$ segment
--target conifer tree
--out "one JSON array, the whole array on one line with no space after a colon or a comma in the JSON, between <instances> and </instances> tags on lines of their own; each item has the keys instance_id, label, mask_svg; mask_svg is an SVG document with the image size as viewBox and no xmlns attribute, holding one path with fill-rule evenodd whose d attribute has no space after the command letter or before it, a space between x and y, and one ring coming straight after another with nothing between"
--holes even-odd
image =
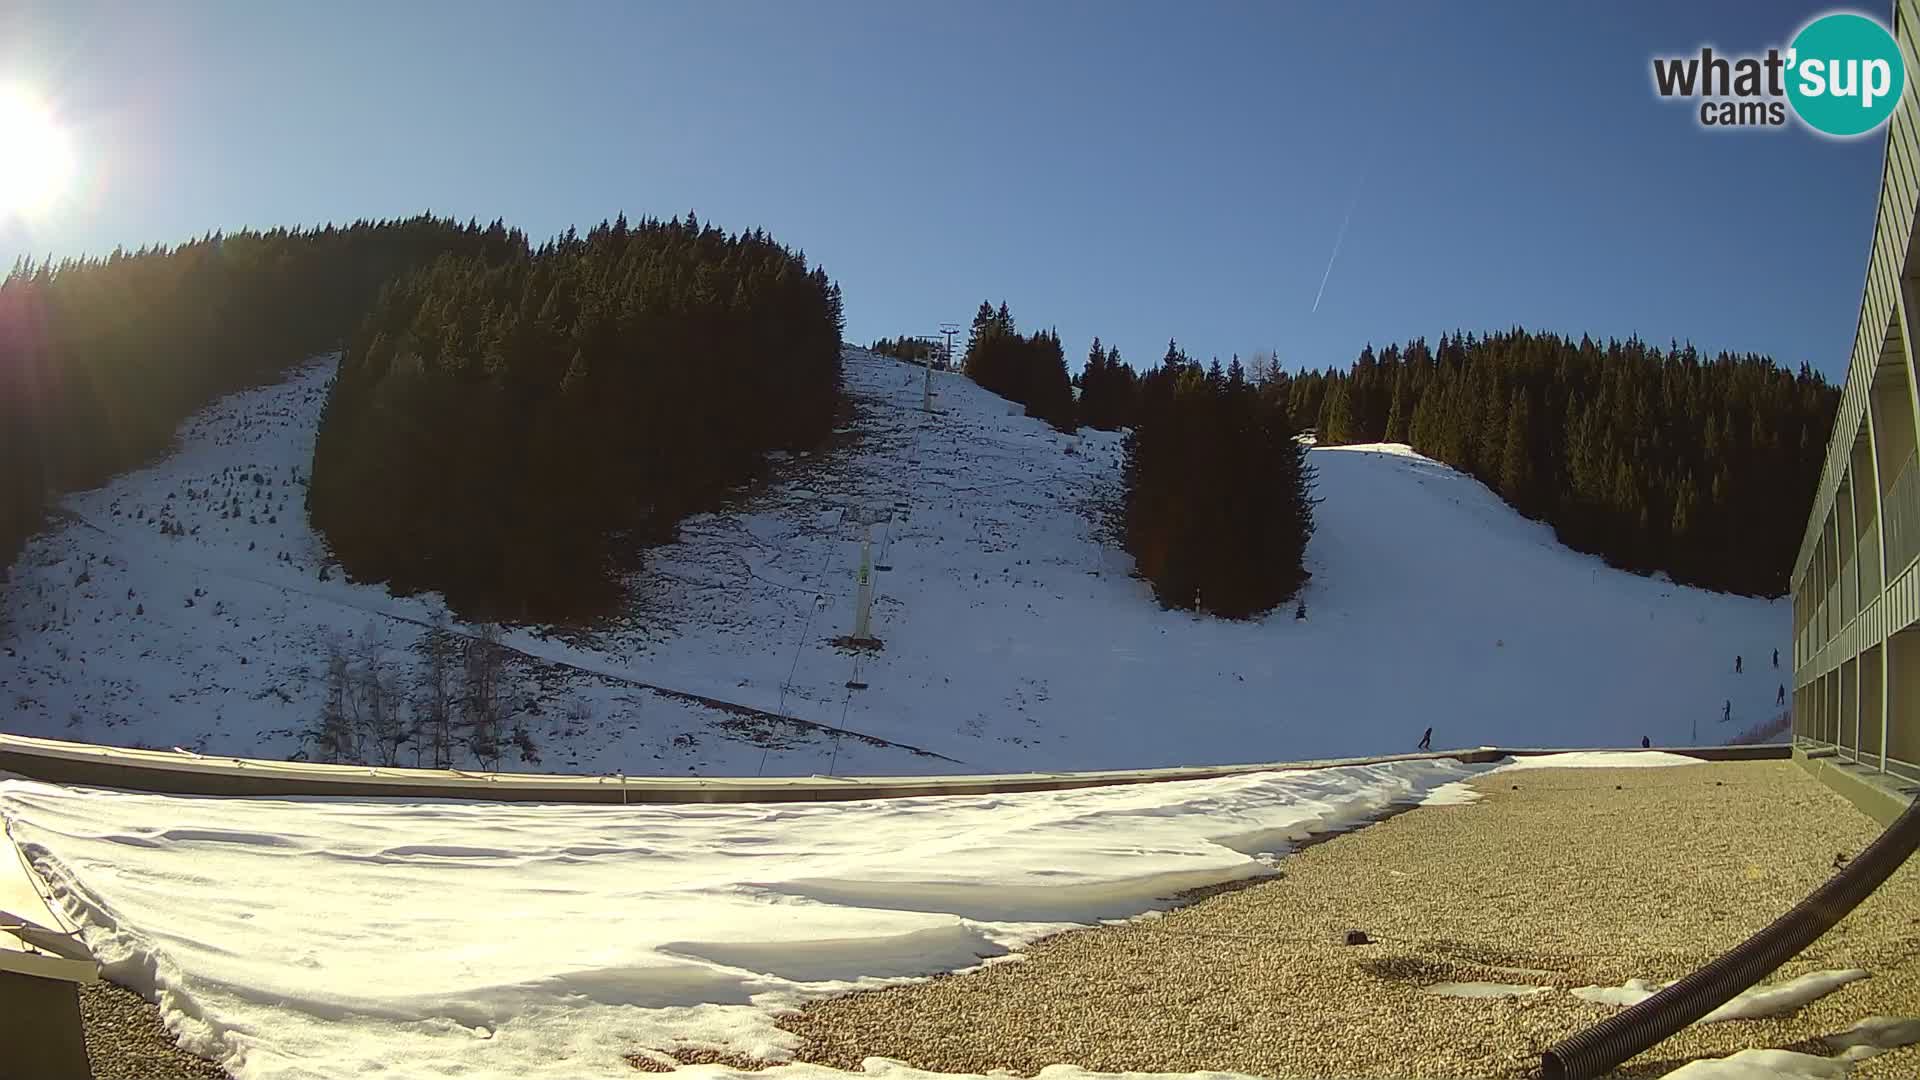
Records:
<instances>
[{"instance_id":1,"label":"conifer tree","mask_svg":"<svg viewBox=\"0 0 1920 1080\"><path fill-rule=\"evenodd\" d=\"M1508 502L1524 514L1532 510L1533 466L1531 455L1530 407L1524 392L1515 389L1507 411L1499 488L1502 495Z\"/></svg>"},{"instance_id":2,"label":"conifer tree","mask_svg":"<svg viewBox=\"0 0 1920 1080\"><path fill-rule=\"evenodd\" d=\"M1140 572L1165 607L1202 609L1224 617L1248 618L1268 611L1294 594L1305 579L1304 552L1312 530L1312 474L1283 399L1260 393L1237 364L1201 372L1171 342L1163 364L1140 378L1134 424L1124 444L1121 532Z\"/></svg>"},{"instance_id":3,"label":"conifer tree","mask_svg":"<svg viewBox=\"0 0 1920 1080\"><path fill-rule=\"evenodd\" d=\"M1056 333L1050 330L1036 333L1024 343L1024 362L1027 367L1027 414L1046 421L1061 431L1071 432L1077 429L1075 403L1061 341Z\"/></svg>"}]
</instances>

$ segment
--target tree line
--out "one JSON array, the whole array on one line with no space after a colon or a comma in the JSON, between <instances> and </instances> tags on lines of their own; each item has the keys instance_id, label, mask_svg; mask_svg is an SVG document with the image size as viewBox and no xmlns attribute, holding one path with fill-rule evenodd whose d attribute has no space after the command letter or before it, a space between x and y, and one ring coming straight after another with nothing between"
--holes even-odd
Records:
<instances>
[{"instance_id":1,"label":"tree line","mask_svg":"<svg viewBox=\"0 0 1920 1080\"><path fill-rule=\"evenodd\" d=\"M402 220L360 221L345 226L211 233L187 243L35 264L22 258L0 282L0 565L7 563L40 525L46 508L63 493L99 485L119 472L145 464L167 448L180 421L221 395L273 379L291 362L341 346L386 281L448 253L481 253L513 242L505 228L421 216Z\"/></svg>"},{"instance_id":2,"label":"tree line","mask_svg":"<svg viewBox=\"0 0 1920 1080\"><path fill-rule=\"evenodd\" d=\"M1322 445L1399 441L1481 480L1522 514L1551 524L1562 542L1629 571L1666 573L1679 582L1737 594L1783 595L1816 487L1838 401L1838 390L1804 364L1792 373L1762 355L1723 353L1704 357L1691 345L1652 346L1637 339L1602 343L1515 328L1501 333L1443 335L1431 349L1424 339L1362 351L1350 369L1272 376L1262 391L1285 405L1296 426L1314 428Z\"/></svg>"},{"instance_id":3,"label":"tree line","mask_svg":"<svg viewBox=\"0 0 1920 1080\"><path fill-rule=\"evenodd\" d=\"M1051 329L1020 335L1004 300L997 310L983 300L970 328L963 372L980 386L1025 407L1026 414L1043 420L1068 433L1077 429L1076 401L1060 337Z\"/></svg>"},{"instance_id":4,"label":"tree line","mask_svg":"<svg viewBox=\"0 0 1920 1080\"><path fill-rule=\"evenodd\" d=\"M1226 501L1260 489L1224 481L1211 491L1142 488L1158 453L1198 471L1223 438L1173 420L1223 409L1216 424L1260 444L1250 430L1315 431L1319 445L1398 441L1481 480L1523 515L1548 523L1569 548L1599 555L1612 565L1718 591L1767 596L1784 594L1837 409L1838 390L1805 364L1791 372L1756 354L1702 354L1691 345L1652 346L1636 338L1601 342L1517 329L1483 335L1459 332L1362 351L1351 367L1291 373L1265 353L1244 369L1236 356L1224 371L1217 362L1203 372L1172 342L1159 367L1141 375L1096 337L1073 384L1075 424L1107 430L1131 428L1130 461L1125 490L1129 547L1164 603L1178 607L1191 586L1205 599L1210 591L1172 553L1193 549L1178 525L1142 530L1132 522L1179 514L1219 516ZM966 368L983 386L1030 406L1036 381L1050 377L1051 356L1027 351L1004 305L981 304ZM1249 482L1275 485L1288 506L1305 496L1289 465ZM1227 595L1271 600L1291 594L1282 584L1253 589L1217 582ZM1251 581L1228 554L1217 571ZM1261 402L1255 414L1241 415L1246 394ZM1290 511L1310 536L1311 514ZM1291 540L1281 548L1281 562L1293 559Z\"/></svg>"},{"instance_id":5,"label":"tree line","mask_svg":"<svg viewBox=\"0 0 1920 1080\"><path fill-rule=\"evenodd\" d=\"M767 450L813 448L831 433L839 401L842 306L839 289L824 272L759 230L730 234L687 215L686 219L603 222L583 237L571 231L533 250L523 241L500 252L445 256L387 286L352 338L321 418L308 497L311 518L350 575L405 590L436 589L467 617L568 620L608 610L618 599L618 576L647 544L671 540L677 522L761 471Z\"/></svg>"},{"instance_id":6,"label":"tree line","mask_svg":"<svg viewBox=\"0 0 1920 1080\"><path fill-rule=\"evenodd\" d=\"M938 360L941 349L936 344L920 338L903 335L897 338L878 338L869 347L870 352L913 363L924 363L930 358Z\"/></svg>"}]
</instances>

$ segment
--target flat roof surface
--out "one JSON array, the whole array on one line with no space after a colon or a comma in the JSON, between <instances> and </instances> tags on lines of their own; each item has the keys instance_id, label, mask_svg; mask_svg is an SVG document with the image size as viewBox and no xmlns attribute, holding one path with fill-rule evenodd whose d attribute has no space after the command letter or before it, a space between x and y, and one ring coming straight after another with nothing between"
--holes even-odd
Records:
<instances>
[{"instance_id":1,"label":"flat roof surface","mask_svg":"<svg viewBox=\"0 0 1920 1080\"><path fill-rule=\"evenodd\" d=\"M1055 1062L1104 1071L1233 1071L1265 1076L1522 1077L1535 1068L1546 1046L1618 1011L1574 997L1572 988L1678 978L1698 968L1796 904L1879 834L1879 826L1792 762L1769 761L1651 768L1530 769L1492 774L1472 782L1484 797L1471 805L1423 807L1310 847L1283 861L1283 876L1215 893L1163 917L1061 934L1030 946L1023 959L911 985L816 1002L782 1023L807 1041L800 1058L858 1071L863 1057L880 1056L932 1070L1032 1074ZM1847 919L1765 982L1825 969L1863 968L1873 974L1781 1018L1695 1025L1628 1063L1615 1075L1660 1076L1690 1059L1758 1047L1825 1052L1817 1039L1873 1015L1920 1015L1920 860L1908 864ZM1525 997L1469 999L1435 996L1425 987L1448 980L1548 987ZM1855 1077L1912 1077L1920 1048L1910 1047L1860 1063ZM1341 942L1347 929L1363 929L1376 943L1352 948Z\"/></svg>"}]
</instances>

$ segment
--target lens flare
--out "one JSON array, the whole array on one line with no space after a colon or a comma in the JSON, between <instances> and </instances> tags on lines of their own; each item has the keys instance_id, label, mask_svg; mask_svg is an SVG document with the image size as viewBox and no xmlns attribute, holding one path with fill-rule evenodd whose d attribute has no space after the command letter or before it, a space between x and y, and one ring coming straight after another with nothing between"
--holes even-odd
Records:
<instances>
[{"instance_id":1,"label":"lens flare","mask_svg":"<svg viewBox=\"0 0 1920 1080\"><path fill-rule=\"evenodd\" d=\"M0 222L10 217L31 218L45 214L66 191L74 170L71 142L51 111L44 103L28 93L0 86Z\"/></svg>"}]
</instances>

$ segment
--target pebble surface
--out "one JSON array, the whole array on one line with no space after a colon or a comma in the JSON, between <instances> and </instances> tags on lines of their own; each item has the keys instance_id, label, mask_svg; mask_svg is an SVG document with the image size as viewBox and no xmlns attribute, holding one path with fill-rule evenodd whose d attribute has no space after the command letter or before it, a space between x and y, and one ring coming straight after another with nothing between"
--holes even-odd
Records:
<instances>
[{"instance_id":1,"label":"pebble surface","mask_svg":"<svg viewBox=\"0 0 1920 1080\"><path fill-rule=\"evenodd\" d=\"M1685 976L1772 920L1830 877L1837 855L1855 855L1878 835L1880 826L1788 761L1638 769L1533 769L1476 780L1480 802L1421 808L1301 851L1282 862L1283 876L1216 891L1162 918L1068 932L1033 944L1020 961L812 1003L780 1022L805 1042L798 1058L857 1071L863 1058L877 1055L936 1071L1032 1075L1055 1062L1112 1072L1227 1070L1262 1076L1527 1077L1548 1045L1618 1011L1573 998L1570 988ZM1786 1017L1693 1026L1622 1066L1614 1076L1659 1076L1690 1060L1760 1046L1826 1052L1815 1039L1870 1015L1920 1015L1920 865L1917 858L1833 930L1765 981L1815 970L1858 967L1874 973ZM1502 998L1450 998L1422 989L1440 981L1550 986L1547 993ZM1914 1076L1920 1049L1911 1047L1860 1063L1856 1080ZM1357 928L1372 944L1343 944Z\"/></svg>"},{"instance_id":2,"label":"pebble surface","mask_svg":"<svg viewBox=\"0 0 1920 1080\"><path fill-rule=\"evenodd\" d=\"M181 1050L161 1022L159 1009L131 990L105 982L79 987L85 1040L94 1080L229 1080L229 1073L212 1063Z\"/></svg>"}]
</instances>

